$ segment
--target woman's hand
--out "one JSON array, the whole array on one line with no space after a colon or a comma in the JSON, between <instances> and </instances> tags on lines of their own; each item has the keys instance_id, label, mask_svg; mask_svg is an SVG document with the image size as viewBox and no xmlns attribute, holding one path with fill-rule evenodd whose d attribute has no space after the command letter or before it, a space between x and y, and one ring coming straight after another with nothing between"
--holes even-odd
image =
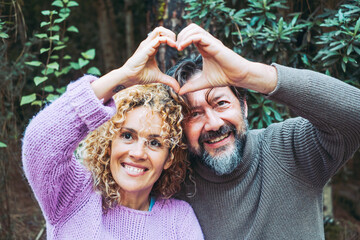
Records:
<instances>
[{"instance_id":1,"label":"woman's hand","mask_svg":"<svg viewBox=\"0 0 360 240\"><path fill-rule=\"evenodd\" d=\"M135 52L121 68L113 70L92 83L92 87L97 97L105 102L111 98L115 93L124 88L139 84L145 84L158 82L159 83L163 83L170 86L177 92L179 91L180 87L177 81L173 78L161 72L157 65L155 56L161 43L169 45L171 47L176 47L176 35L171 31L163 27L156 27L139 46Z\"/></svg>"},{"instance_id":2,"label":"woman's hand","mask_svg":"<svg viewBox=\"0 0 360 240\"><path fill-rule=\"evenodd\" d=\"M176 91L180 90L179 89L179 85L175 79L161 72L157 64L155 56L161 43L166 44L171 47L176 47L176 35L171 31L163 27L157 27L151 32L145 40L141 43L136 51L131 58L129 58L122 68L128 79L132 84L143 84L159 82L168 85Z\"/></svg>"}]
</instances>

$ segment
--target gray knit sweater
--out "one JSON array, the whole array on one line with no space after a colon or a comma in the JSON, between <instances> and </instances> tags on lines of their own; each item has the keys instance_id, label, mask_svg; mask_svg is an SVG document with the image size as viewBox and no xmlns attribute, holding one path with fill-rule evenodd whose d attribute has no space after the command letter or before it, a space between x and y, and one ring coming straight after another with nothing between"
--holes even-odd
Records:
<instances>
[{"instance_id":1,"label":"gray knit sweater","mask_svg":"<svg viewBox=\"0 0 360 240\"><path fill-rule=\"evenodd\" d=\"M186 197L185 193L192 193L195 185L185 184L179 197L189 202L193 207L198 218L206 239L219 239L223 240L240 239L282 239L291 240L306 239L311 240L324 238L322 211L322 189L327 182L336 172L353 154L360 147L360 90L328 76L307 70L298 70L274 64L278 72L278 85L274 91L268 95L269 99L285 104L301 117L290 119L281 123L273 124L265 129L248 131L243 159L239 167L229 175L219 176L197 161L193 162L194 174L196 185L196 193L194 197Z\"/></svg>"}]
</instances>

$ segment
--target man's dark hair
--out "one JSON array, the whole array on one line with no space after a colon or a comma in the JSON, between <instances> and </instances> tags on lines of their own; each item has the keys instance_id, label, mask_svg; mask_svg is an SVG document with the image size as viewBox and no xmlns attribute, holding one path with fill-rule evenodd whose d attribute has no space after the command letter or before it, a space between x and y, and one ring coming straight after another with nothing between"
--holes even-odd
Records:
<instances>
[{"instance_id":1,"label":"man's dark hair","mask_svg":"<svg viewBox=\"0 0 360 240\"><path fill-rule=\"evenodd\" d=\"M174 66L167 71L166 74L175 78L179 83L181 87L194 75L202 70L203 64L202 57L203 56L199 55L197 57L193 58L185 58L181 60ZM244 105L244 101L246 98L246 94L247 90L245 89L239 88L232 86L229 87L241 104L242 109Z\"/></svg>"}]
</instances>

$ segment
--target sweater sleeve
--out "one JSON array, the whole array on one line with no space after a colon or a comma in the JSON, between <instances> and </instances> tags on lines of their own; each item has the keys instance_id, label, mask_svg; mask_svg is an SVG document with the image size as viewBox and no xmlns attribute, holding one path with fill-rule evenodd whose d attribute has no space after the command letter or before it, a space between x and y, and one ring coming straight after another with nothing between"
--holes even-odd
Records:
<instances>
[{"instance_id":1,"label":"sweater sleeve","mask_svg":"<svg viewBox=\"0 0 360 240\"><path fill-rule=\"evenodd\" d=\"M278 75L278 84L275 90L268 95L270 99L286 105L300 117L293 119L287 120L283 123L269 128L268 133L268 137L271 148L279 160L291 173L313 185L322 187L329 179L354 153L360 146L360 90L341 81L328 76L308 70L300 70L286 67L274 64L277 69Z\"/></svg>"},{"instance_id":2,"label":"sweater sleeve","mask_svg":"<svg viewBox=\"0 0 360 240\"><path fill-rule=\"evenodd\" d=\"M95 129L110 118L115 112L115 105L112 99L104 105L96 97L89 83L97 78L90 76L85 76L69 85L66 92L59 98L39 112L31 121L26 129L23 140L22 152L23 168L29 183L33 190L47 221L54 224L58 221L60 217L66 214L66 210L69 206L83 190L91 184L91 174L74 158L73 153L79 143L89 132Z\"/></svg>"},{"instance_id":3,"label":"sweater sleeve","mask_svg":"<svg viewBox=\"0 0 360 240\"><path fill-rule=\"evenodd\" d=\"M204 238L200 225L196 216L192 208L189 204L184 202L184 211L185 213L183 219L181 219L181 223L178 235L179 239L190 240L199 240L204 239Z\"/></svg>"}]
</instances>

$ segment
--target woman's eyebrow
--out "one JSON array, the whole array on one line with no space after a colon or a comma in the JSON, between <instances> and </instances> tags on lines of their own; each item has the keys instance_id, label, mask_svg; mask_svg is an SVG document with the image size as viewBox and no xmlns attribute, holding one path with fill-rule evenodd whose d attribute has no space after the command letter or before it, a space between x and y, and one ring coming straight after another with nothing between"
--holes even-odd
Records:
<instances>
[{"instance_id":1,"label":"woman's eyebrow","mask_svg":"<svg viewBox=\"0 0 360 240\"><path fill-rule=\"evenodd\" d=\"M158 134L150 134L149 137L152 138L162 138L162 136Z\"/></svg>"},{"instance_id":2,"label":"woman's eyebrow","mask_svg":"<svg viewBox=\"0 0 360 240\"><path fill-rule=\"evenodd\" d=\"M132 133L137 133L137 131L131 128L123 127L119 130L121 131L125 131L124 130L128 131Z\"/></svg>"}]
</instances>

